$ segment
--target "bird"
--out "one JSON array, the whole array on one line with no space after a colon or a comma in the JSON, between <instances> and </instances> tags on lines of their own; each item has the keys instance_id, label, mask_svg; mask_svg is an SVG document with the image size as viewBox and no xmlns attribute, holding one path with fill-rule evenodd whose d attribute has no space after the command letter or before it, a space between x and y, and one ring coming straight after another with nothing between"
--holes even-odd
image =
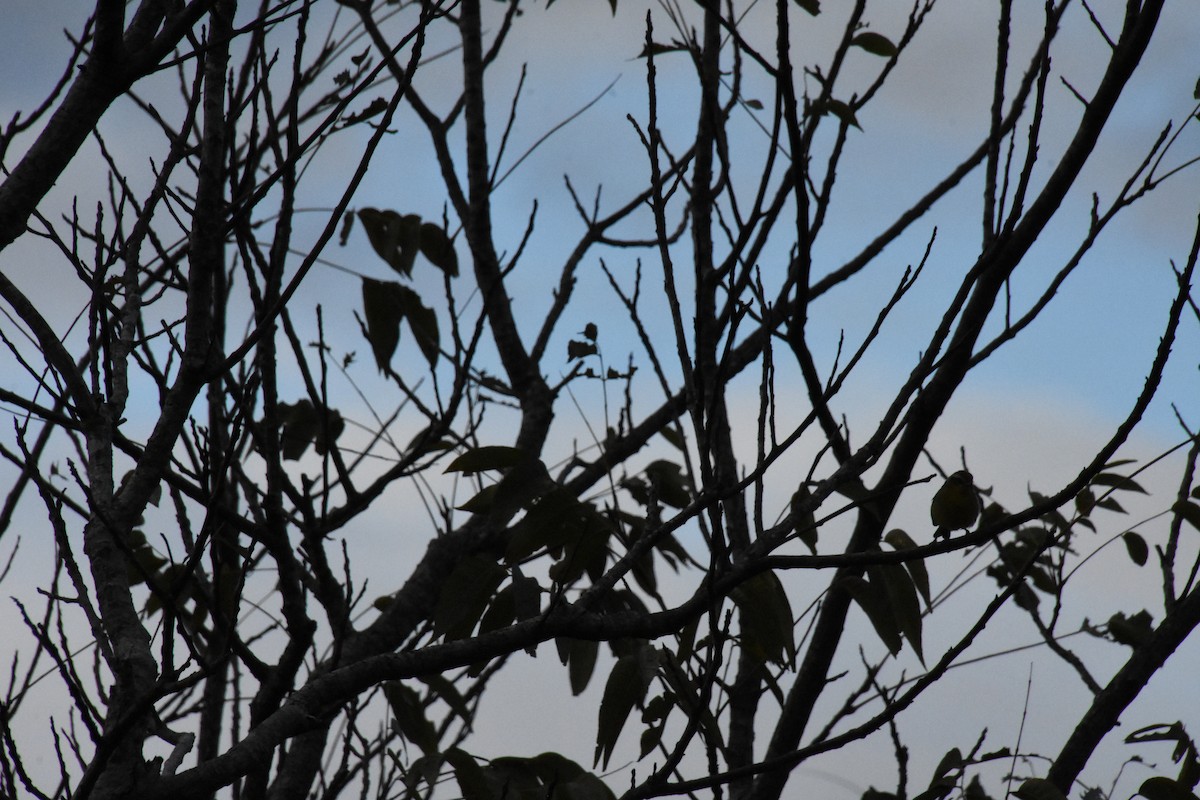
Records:
<instances>
[{"instance_id":1,"label":"bird","mask_svg":"<svg viewBox=\"0 0 1200 800\"><path fill-rule=\"evenodd\" d=\"M969 530L976 522L980 513L980 500L973 482L973 477L969 471L961 470L950 475L943 486L935 493L931 505L930 513L932 523L936 526L934 540L949 536L952 530Z\"/></svg>"}]
</instances>

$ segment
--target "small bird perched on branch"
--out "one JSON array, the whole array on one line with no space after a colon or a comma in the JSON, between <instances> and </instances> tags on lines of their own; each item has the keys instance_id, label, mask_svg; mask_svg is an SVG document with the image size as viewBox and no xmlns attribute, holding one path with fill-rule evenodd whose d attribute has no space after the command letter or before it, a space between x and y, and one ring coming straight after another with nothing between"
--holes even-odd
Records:
<instances>
[{"instance_id":1,"label":"small bird perched on branch","mask_svg":"<svg viewBox=\"0 0 1200 800\"><path fill-rule=\"evenodd\" d=\"M951 532L958 529L969 530L979 518L981 504L971 473L965 470L960 470L950 475L943 486L936 492L933 498L930 511L932 522L936 527L933 539L948 538Z\"/></svg>"}]
</instances>

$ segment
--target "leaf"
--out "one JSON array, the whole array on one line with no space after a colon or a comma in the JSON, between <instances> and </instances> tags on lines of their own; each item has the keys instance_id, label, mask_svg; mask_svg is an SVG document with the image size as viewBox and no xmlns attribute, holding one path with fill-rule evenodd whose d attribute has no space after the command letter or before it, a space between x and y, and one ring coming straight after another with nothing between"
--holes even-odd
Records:
<instances>
[{"instance_id":1,"label":"leaf","mask_svg":"<svg viewBox=\"0 0 1200 800\"><path fill-rule=\"evenodd\" d=\"M864 611L876 632L891 654L895 655L900 651L902 644L901 634L894 616L888 606L888 599L883 588L856 576L842 579L841 584Z\"/></svg>"},{"instance_id":2,"label":"leaf","mask_svg":"<svg viewBox=\"0 0 1200 800\"><path fill-rule=\"evenodd\" d=\"M1197 796L1190 791L1178 781L1166 777L1156 776L1143 781L1137 793L1149 800L1197 800Z\"/></svg>"},{"instance_id":3,"label":"leaf","mask_svg":"<svg viewBox=\"0 0 1200 800\"><path fill-rule=\"evenodd\" d=\"M739 617L742 636L742 644L748 653L762 661L784 664L794 658L793 616L789 601L781 583L775 573L770 571L760 573L747 580L734 589L730 596L740 611Z\"/></svg>"},{"instance_id":4,"label":"leaf","mask_svg":"<svg viewBox=\"0 0 1200 800\"><path fill-rule=\"evenodd\" d=\"M364 208L356 212L368 236L369 241L376 253L398 273L405 277L410 277L417 252L420 248L421 220L417 215L402 215L392 210L381 211L373 208Z\"/></svg>"},{"instance_id":5,"label":"leaf","mask_svg":"<svg viewBox=\"0 0 1200 800\"><path fill-rule=\"evenodd\" d=\"M1112 473L1101 473L1092 479L1091 484L1097 486L1107 486L1117 489L1147 494L1146 490L1137 483L1132 478Z\"/></svg>"},{"instance_id":6,"label":"leaf","mask_svg":"<svg viewBox=\"0 0 1200 800\"><path fill-rule=\"evenodd\" d=\"M399 341L399 327L403 314L403 309L397 301L392 289L396 284L363 277L362 288L364 315L366 323L366 336L371 346L379 371L385 373L390 373L390 363Z\"/></svg>"},{"instance_id":7,"label":"leaf","mask_svg":"<svg viewBox=\"0 0 1200 800\"><path fill-rule=\"evenodd\" d=\"M749 108L756 110L761 110L765 107L761 100L755 99L744 99L744 104Z\"/></svg>"},{"instance_id":8,"label":"leaf","mask_svg":"<svg viewBox=\"0 0 1200 800\"><path fill-rule=\"evenodd\" d=\"M425 222L420 225L418 241L420 250L432 264L440 269L449 277L457 277L459 273L457 256L452 240L441 227L431 222Z\"/></svg>"},{"instance_id":9,"label":"leaf","mask_svg":"<svg viewBox=\"0 0 1200 800\"><path fill-rule=\"evenodd\" d=\"M558 584L569 585L587 573L593 580L598 580L604 571L608 555L608 542L613 527L588 504L579 503L581 515L575 525L565 529L566 536L562 553L548 571L549 577Z\"/></svg>"},{"instance_id":10,"label":"leaf","mask_svg":"<svg viewBox=\"0 0 1200 800\"><path fill-rule=\"evenodd\" d=\"M600 705L597 736L594 762L606 768L626 720L634 707L642 704L657 667L657 654L646 641L637 641L632 652L618 658L609 676Z\"/></svg>"},{"instance_id":11,"label":"leaf","mask_svg":"<svg viewBox=\"0 0 1200 800\"><path fill-rule=\"evenodd\" d=\"M1132 561L1139 566L1144 566L1147 561L1149 552L1147 543L1144 538L1135 532L1130 531L1121 535L1129 555Z\"/></svg>"},{"instance_id":12,"label":"leaf","mask_svg":"<svg viewBox=\"0 0 1200 800\"><path fill-rule=\"evenodd\" d=\"M469 635L491 601L498 587L508 573L501 565L481 555L471 555L462 559L442 584L439 596L433 612L433 626L435 634L444 636L447 641L462 638Z\"/></svg>"},{"instance_id":13,"label":"leaf","mask_svg":"<svg viewBox=\"0 0 1200 800\"><path fill-rule=\"evenodd\" d=\"M413 289L397 284L392 284L392 290L403 315L412 331L418 346L432 368L436 363L439 355L440 343L439 327L436 313L422 303L419 295Z\"/></svg>"},{"instance_id":14,"label":"leaf","mask_svg":"<svg viewBox=\"0 0 1200 800\"><path fill-rule=\"evenodd\" d=\"M906 567L916 588L925 602L927 607L931 606L930 584L924 560L914 559L905 562L904 566ZM885 534L884 541L898 551L914 549L918 545L903 529L894 529Z\"/></svg>"},{"instance_id":15,"label":"leaf","mask_svg":"<svg viewBox=\"0 0 1200 800\"><path fill-rule=\"evenodd\" d=\"M433 725L426 717L421 699L415 691L399 681L388 681L383 686L384 694L392 711L394 724L408 741L418 746L425 754L437 752L437 734Z\"/></svg>"},{"instance_id":16,"label":"leaf","mask_svg":"<svg viewBox=\"0 0 1200 800\"><path fill-rule=\"evenodd\" d=\"M1181 517L1196 529L1200 531L1200 506L1190 501L1182 500L1176 502L1172 507L1173 512Z\"/></svg>"},{"instance_id":17,"label":"leaf","mask_svg":"<svg viewBox=\"0 0 1200 800\"><path fill-rule=\"evenodd\" d=\"M1028 778L1012 793L1021 800L1066 800L1066 796L1053 784L1048 780L1036 778Z\"/></svg>"},{"instance_id":18,"label":"leaf","mask_svg":"<svg viewBox=\"0 0 1200 800\"><path fill-rule=\"evenodd\" d=\"M500 629L512 624L515 619L515 592L512 585L508 585L496 592L486 610L480 618L478 631L481 634Z\"/></svg>"},{"instance_id":19,"label":"leaf","mask_svg":"<svg viewBox=\"0 0 1200 800\"><path fill-rule=\"evenodd\" d=\"M960 772L967 762L963 758L961 751L957 748L953 748L944 755L936 768L930 783L929 788L917 795L913 800L941 800L957 787L956 774Z\"/></svg>"},{"instance_id":20,"label":"leaf","mask_svg":"<svg viewBox=\"0 0 1200 800\"><path fill-rule=\"evenodd\" d=\"M481 514L490 511L495 501L497 492L499 488L499 482L486 486L472 497L462 504L456 507L456 509L473 513L477 513Z\"/></svg>"},{"instance_id":21,"label":"leaf","mask_svg":"<svg viewBox=\"0 0 1200 800\"><path fill-rule=\"evenodd\" d=\"M578 696L585 690L593 674L599 651L599 643L595 641L563 638L558 638L556 642L562 662L568 666L568 676L570 686L573 696Z\"/></svg>"},{"instance_id":22,"label":"leaf","mask_svg":"<svg viewBox=\"0 0 1200 800\"><path fill-rule=\"evenodd\" d=\"M819 15L820 11L820 4L819 0L794 0L798 6L813 16Z\"/></svg>"},{"instance_id":23,"label":"leaf","mask_svg":"<svg viewBox=\"0 0 1200 800\"><path fill-rule=\"evenodd\" d=\"M573 493L563 487L556 487L538 498L530 507L525 516L515 527L509 537L504 558L510 563L516 563L544 548L554 550L562 547L578 536L584 525L585 508Z\"/></svg>"},{"instance_id":24,"label":"leaf","mask_svg":"<svg viewBox=\"0 0 1200 800\"><path fill-rule=\"evenodd\" d=\"M495 445L474 448L466 451L457 457L446 467L445 472L462 472L466 474L494 470L503 470L519 464L526 460L527 455L524 451L514 447Z\"/></svg>"},{"instance_id":25,"label":"leaf","mask_svg":"<svg viewBox=\"0 0 1200 800\"><path fill-rule=\"evenodd\" d=\"M319 455L325 455L334 442L344 430L345 422L336 410L327 409L319 410L309 399L301 399L294 404L280 403L278 407L278 414L281 425L281 444L283 459L288 460L298 460L311 444Z\"/></svg>"},{"instance_id":26,"label":"leaf","mask_svg":"<svg viewBox=\"0 0 1200 800\"><path fill-rule=\"evenodd\" d=\"M417 678L423 683L461 719L470 726L474 716L467 700L458 689L450 680L439 674L421 676Z\"/></svg>"},{"instance_id":27,"label":"leaf","mask_svg":"<svg viewBox=\"0 0 1200 800\"><path fill-rule=\"evenodd\" d=\"M886 593L889 607L898 627L913 648L919 659L923 664L922 631L922 618L919 600L911 578L906 570L898 565L881 565L868 568L868 573L871 583L882 585Z\"/></svg>"},{"instance_id":28,"label":"leaf","mask_svg":"<svg viewBox=\"0 0 1200 800\"><path fill-rule=\"evenodd\" d=\"M657 748L661 742L664 729L664 725L649 725L643 729L639 742L639 757L644 758Z\"/></svg>"},{"instance_id":29,"label":"leaf","mask_svg":"<svg viewBox=\"0 0 1200 800\"><path fill-rule=\"evenodd\" d=\"M1159 723L1143 727L1127 735L1124 741L1128 744L1163 741L1176 743L1177 747L1173 760L1178 760L1181 756L1180 748L1189 744L1190 740L1180 722L1177 721L1169 724Z\"/></svg>"},{"instance_id":30,"label":"leaf","mask_svg":"<svg viewBox=\"0 0 1200 800\"><path fill-rule=\"evenodd\" d=\"M851 41L851 46L857 46L872 54L884 57L891 57L896 55L898 51L895 45L886 37L877 33L866 31L855 35Z\"/></svg>"},{"instance_id":31,"label":"leaf","mask_svg":"<svg viewBox=\"0 0 1200 800\"><path fill-rule=\"evenodd\" d=\"M1075 506L1078 512L1085 516L1090 515L1096 506L1096 498L1094 493L1086 487L1077 494L1074 500Z\"/></svg>"}]
</instances>

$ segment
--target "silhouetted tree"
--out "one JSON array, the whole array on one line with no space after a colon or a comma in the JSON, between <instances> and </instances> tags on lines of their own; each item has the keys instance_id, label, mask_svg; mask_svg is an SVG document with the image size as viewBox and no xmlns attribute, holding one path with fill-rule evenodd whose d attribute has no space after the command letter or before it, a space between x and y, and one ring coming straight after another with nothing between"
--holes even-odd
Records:
<instances>
[{"instance_id":1,"label":"silhouetted tree","mask_svg":"<svg viewBox=\"0 0 1200 800\"><path fill-rule=\"evenodd\" d=\"M1040 11L999 0L984 24L996 30L991 110L959 162L931 180L914 171L900 188L869 175L876 193L916 198L882 224L848 206L841 188L857 154L896 146L887 118L870 116L922 43L933 0L877 22L863 2L617 6L602 36L616 67L643 76L646 90L602 100L552 88L559 115L532 134L521 104L538 80L513 60L562 43L536 24L597 26L594 9L471 0L292 2L241 7L233 0L99 2L70 38L74 48L42 104L12 117L0 138L5 362L0 397L14 425L2 442L8 492L0 519L9 582L30 581L6 627L0 778L6 796L118 798L275 797L643 798L672 795L779 799L796 767L881 731L891 737L897 785L871 797L986 797L983 766L999 761L1026 800L1114 792L1077 783L1082 767L1153 675L1198 624L1196 439L1185 430L1182 480L1154 534L1126 530L1114 515L1141 485L1121 450L1157 391L1180 325L1197 317L1189 295L1197 250L1179 254L1176 292L1124 419L1051 490L1014 503L991 491L985 459L940 451L931 438L967 378L996 352L1023 337L1124 210L1191 165L1169 125L1080 224L1071 205L1100 138L1159 27L1161 0L1100 9L1051 1ZM1057 754L969 741L945 754L931 776L913 774L899 725L1003 608L1015 606L1093 695ZM488 758L475 750L474 724L495 681L537 648L557 654L574 693L598 683L593 762L573 751ZM1106 578L1077 568L1111 543L1124 544L1162 603L1088 623L1075 586ZM901 530L897 505L969 465L982 512L938 517L970 530ZM1168 721L1129 740L1173 743L1178 767L1141 785L1150 799L1192 797L1200 767L1183 723ZM517 184L522 174L565 139L578 174L605 173L606 190ZM928 214L952 205L977 206L970 257L945 256ZM1057 72L1051 58L1067 25L1093 36L1085 78ZM1053 268L1029 254L1059 220L1074 242ZM1110 642L1097 664L1063 639L1082 630ZM32 699L55 680L57 705L47 723ZM925 307L920 327L893 333L895 313ZM902 373L864 380L882 349ZM637 763L602 780L616 752ZM957 594L966 584L992 581L995 592Z\"/></svg>"}]
</instances>

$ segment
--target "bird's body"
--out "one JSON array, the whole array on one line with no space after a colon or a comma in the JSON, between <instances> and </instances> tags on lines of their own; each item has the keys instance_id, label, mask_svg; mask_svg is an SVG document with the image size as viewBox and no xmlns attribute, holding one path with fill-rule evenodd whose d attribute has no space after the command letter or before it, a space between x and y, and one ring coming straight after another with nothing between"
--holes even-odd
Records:
<instances>
[{"instance_id":1,"label":"bird's body","mask_svg":"<svg viewBox=\"0 0 1200 800\"><path fill-rule=\"evenodd\" d=\"M964 469L950 475L943 486L935 493L931 505L931 521L937 528L934 534L934 539L948 537L953 530L969 530L976 522L980 513L980 499L974 486L972 474Z\"/></svg>"}]
</instances>

